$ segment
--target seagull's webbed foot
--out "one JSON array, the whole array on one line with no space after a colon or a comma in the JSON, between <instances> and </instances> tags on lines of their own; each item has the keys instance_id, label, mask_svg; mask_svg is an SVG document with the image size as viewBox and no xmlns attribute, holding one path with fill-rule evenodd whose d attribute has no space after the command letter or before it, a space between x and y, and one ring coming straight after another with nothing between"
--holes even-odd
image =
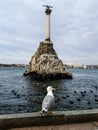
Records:
<instances>
[{"instance_id":1,"label":"seagull's webbed foot","mask_svg":"<svg viewBox=\"0 0 98 130\"><path fill-rule=\"evenodd\" d=\"M52 115L56 115L56 112L52 111L47 112Z\"/></svg>"},{"instance_id":2,"label":"seagull's webbed foot","mask_svg":"<svg viewBox=\"0 0 98 130\"><path fill-rule=\"evenodd\" d=\"M40 112L39 110L40 115L43 116L47 115L47 112L41 110Z\"/></svg>"}]
</instances>

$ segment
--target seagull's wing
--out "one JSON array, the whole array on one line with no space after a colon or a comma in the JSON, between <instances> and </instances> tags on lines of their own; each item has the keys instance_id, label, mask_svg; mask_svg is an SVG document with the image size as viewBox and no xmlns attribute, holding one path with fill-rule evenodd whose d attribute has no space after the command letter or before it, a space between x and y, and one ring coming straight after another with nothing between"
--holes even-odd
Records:
<instances>
[{"instance_id":1,"label":"seagull's wing","mask_svg":"<svg viewBox=\"0 0 98 130\"><path fill-rule=\"evenodd\" d=\"M54 103L54 97L49 95L46 95L42 103L42 110L45 110L47 112L49 110L50 110Z\"/></svg>"}]
</instances>

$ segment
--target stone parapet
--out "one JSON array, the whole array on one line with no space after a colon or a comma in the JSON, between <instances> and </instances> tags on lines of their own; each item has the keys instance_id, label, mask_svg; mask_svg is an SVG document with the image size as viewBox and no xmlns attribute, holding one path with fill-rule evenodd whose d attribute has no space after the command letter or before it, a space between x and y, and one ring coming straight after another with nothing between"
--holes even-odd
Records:
<instances>
[{"instance_id":1,"label":"stone parapet","mask_svg":"<svg viewBox=\"0 0 98 130\"><path fill-rule=\"evenodd\" d=\"M53 125L70 124L81 123L85 123L94 121L98 121L98 109L94 109L90 110L83 110L67 111L58 111L54 112L56 113L55 115L51 115L41 116L39 112L33 113L29 113L17 114L1 115L0 116L0 130L4 130L14 128L18 128L34 126L46 126Z\"/></svg>"}]
</instances>

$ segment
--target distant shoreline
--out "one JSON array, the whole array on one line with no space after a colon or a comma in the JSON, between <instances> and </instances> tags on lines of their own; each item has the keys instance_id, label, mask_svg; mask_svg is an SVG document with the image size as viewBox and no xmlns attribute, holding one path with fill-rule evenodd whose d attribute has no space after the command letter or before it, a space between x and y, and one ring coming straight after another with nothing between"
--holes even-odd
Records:
<instances>
[{"instance_id":1,"label":"distant shoreline","mask_svg":"<svg viewBox=\"0 0 98 130\"><path fill-rule=\"evenodd\" d=\"M68 68L83 69L94 69L98 70L98 65L82 65L70 64L65 64L65 67Z\"/></svg>"},{"instance_id":2,"label":"distant shoreline","mask_svg":"<svg viewBox=\"0 0 98 130\"><path fill-rule=\"evenodd\" d=\"M22 64L1 64L0 62L0 67L26 67L28 65Z\"/></svg>"},{"instance_id":3,"label":"distant shoreline","mask_svg":"<svg viewBox=\"0 0 98 130\"><path fill-rule=\"evenodd\" d=\"M98 65L78 65L68 64L64 64L65 66L65 68L69 68L82 69L98 69ZM4 64L0 63L0 67L28 67L28 64Z\"/></svg>"}]
</instances>

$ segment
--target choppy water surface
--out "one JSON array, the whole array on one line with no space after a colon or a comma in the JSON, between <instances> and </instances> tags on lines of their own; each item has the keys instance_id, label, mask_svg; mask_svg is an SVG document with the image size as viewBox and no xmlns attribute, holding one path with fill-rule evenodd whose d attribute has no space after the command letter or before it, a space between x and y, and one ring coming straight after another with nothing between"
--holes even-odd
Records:
<instances>
[{"instance_id":1,"label":"choppy water surface","mask_svg":"<svg viewBox=\"0 0 98 130\"><path fill-rule=\"evenodd\" d=\"M57 111L57 110L61 111L62 110L66 111L67 110L88 109L91 109L98 108L98 70L75 69L73 69L69 70L73 73L73 79L71 80L61 80L37 81L33 81L29 78L23 76L23 72L27 69L25 68L21 68L13 67L15 68L5 67L0 67L0 114L18 113L31 112L40 111L41 109L41 103L43 99L43 98L46 94L46 90L47 86L54 86L58 88L58 90L54 93L56 101L56 102L53 109Z\"/></svg>"}]
</instances>

